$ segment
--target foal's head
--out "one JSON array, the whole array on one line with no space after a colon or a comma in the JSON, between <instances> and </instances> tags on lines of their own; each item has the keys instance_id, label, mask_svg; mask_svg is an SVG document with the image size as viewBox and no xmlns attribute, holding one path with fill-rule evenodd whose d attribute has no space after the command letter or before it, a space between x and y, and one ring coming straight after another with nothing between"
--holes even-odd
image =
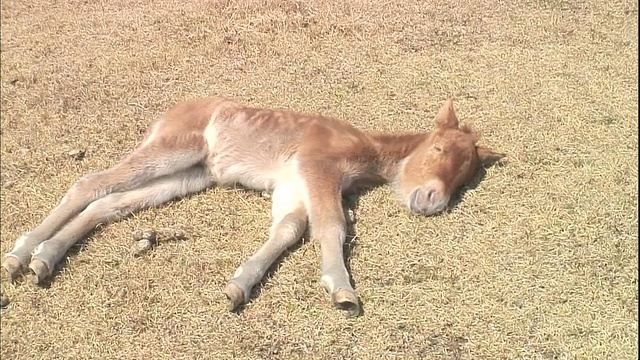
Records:
<instances>
[{"instance_id":1,"label":"foal's head","mask_svg":"<svg viewBox=\"0 0 640 360\"><path fill-rule=\"evenodd\" d=\"M408 157L399 179L398 188L402 201L415 213L430 215L443 211L447 206L451 197L458 188L472 179L477 169L483 166L492 164L506 156L476 144L479 136L467 126L460 127L457 117L453 108L453 103L450 98L440 110L435 119L436 127L418 147Z\"/></svg>"}]
</instances>

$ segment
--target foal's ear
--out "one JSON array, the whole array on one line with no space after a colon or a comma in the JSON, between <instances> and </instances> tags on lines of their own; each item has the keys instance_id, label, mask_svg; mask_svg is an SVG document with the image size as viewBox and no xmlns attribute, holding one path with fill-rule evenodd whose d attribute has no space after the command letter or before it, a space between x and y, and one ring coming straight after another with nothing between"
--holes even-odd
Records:
<instances>
[{"instance_id":1,"label":"foal's ear","mask_svg":"<svg viewBox=\"0 0 640 360\"><path fill-rule=\"evenodd\" d=\"M495 152L488 148L480 146L476 146L478 157L482 166L490 166L494 164L506 156L505 154L501 153Z\"/></svg>"},{"instance_id":2,"label":"foal's ear","mask_svg":"<svg viewBox=\"0 0 640 360\"><path fill-rule=\"evenodd\" d=\"M449 98L441 108L435 118L435 123L437 127L446 128L458 128L459 122L454 110L453 105L453 99Z\"/></svg>"}]
</instances>

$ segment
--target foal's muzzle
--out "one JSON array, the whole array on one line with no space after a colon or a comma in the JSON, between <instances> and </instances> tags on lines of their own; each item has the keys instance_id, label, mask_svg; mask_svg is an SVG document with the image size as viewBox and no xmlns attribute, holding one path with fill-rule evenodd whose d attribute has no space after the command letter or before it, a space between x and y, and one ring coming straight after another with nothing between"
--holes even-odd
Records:
<instances>
[{"instance_id":1,"label":"foal's muzzle","mask_svg":"<svg viewBox=\"0 0 640 360\"><path fill-rule=\"evenodd\" d=\"M443 190L443 186L436 181L432 181L424 185L416 188L411 194L409 198L409 208L416 213L426 215L432 215L440 212L446 209L450 198Z\"/></svg>"}]
</instances>

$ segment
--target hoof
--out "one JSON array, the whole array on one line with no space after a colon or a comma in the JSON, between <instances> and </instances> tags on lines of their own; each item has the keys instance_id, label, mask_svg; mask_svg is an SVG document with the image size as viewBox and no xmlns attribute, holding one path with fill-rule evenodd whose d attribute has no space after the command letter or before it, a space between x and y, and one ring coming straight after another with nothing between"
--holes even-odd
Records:
<instances>
[{"instance_id":1,"label":"hoof","mask_svg":"<svg viewBox=\"0 0 640 360\"><path fill-rule=\"evenodd\" d=\"M46 264L40 260L34 258L29 265L29 267L31 274L31 282L35 285L41 284L50 276L50 271Z\"/></svg>"},{"instance_id":2,"label":"hoof","mask_svg":"<svg viewBox=\"0 0 640 360\"><path fill-rule=\"evenodd\" d=\"M22 272L23 266L17 258L12 256L8 256L3 259L2 266L11 282L15 281Z\"/></svg>"},{"instance_id":3,"label":"hoof","mask_svg":"<svg viewBox=\"0 0 640 360\"><path fill-rule=\"evenodd\" d=\"M224 292L227 298L227 306L229 311L234 311L240 306L245 303L245 296L244 292L238 285L233 282L229 282L225 288Z\"/></svg>"},{"instance_id":4,"label":"hoof","mask_svg":"<svg viewBox=\"0 0 640 360\"><path fill-rule=\"evenodd\" d=\"M361 310L359 301L357 296L354 292L344 289L340 289L331 295L331 299L334 306L339 309L345 311L346 317L356 317L360 314Z\"/></svg>"}]
</instances>

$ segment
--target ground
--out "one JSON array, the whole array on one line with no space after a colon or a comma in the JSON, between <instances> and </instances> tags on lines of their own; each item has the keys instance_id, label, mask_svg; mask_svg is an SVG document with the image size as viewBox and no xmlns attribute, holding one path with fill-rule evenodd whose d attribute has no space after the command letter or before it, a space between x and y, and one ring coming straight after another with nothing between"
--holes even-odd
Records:
<instances>
[{"instance_id":1,"label":"ground","mask_svg":"<svg viewBox=\"0 0 640 360\"><path fill-rule=\"evenodd\" d=\"M71 252L49 285L39 288L25 281L1 283L8 305L1 310L1 358L6 359L48 358L262 359L638 359L638 2L630 0L402 1L361 0L157 1L2 1L1 66L1 251L8 252L20 235L38 224L80 175L111 166L136 146L151 120L179 100L220 94L256 106L274 107L336 116L365 129L392 131L427 131L436 112L448 97L453 97L461 122L473 124L482 134L481 143L509 155L503 164L486 169L459 196L450 212L429 218L413 215L397 203L387 186L362 195L353 207L357 218L348 247L348 263L363 304L363 316L348 319L332 307L319 282L319 246L309 238L287 253L255 292L252 301L239 314L227 312L222 290L237 266L266 240L270 217L270 199L241 189L215 189L99 228ZM172 228L186 232L185 240L163 241L143 256L131 256L132 231L147 228Z\"/></svg>"}]
</instances>

